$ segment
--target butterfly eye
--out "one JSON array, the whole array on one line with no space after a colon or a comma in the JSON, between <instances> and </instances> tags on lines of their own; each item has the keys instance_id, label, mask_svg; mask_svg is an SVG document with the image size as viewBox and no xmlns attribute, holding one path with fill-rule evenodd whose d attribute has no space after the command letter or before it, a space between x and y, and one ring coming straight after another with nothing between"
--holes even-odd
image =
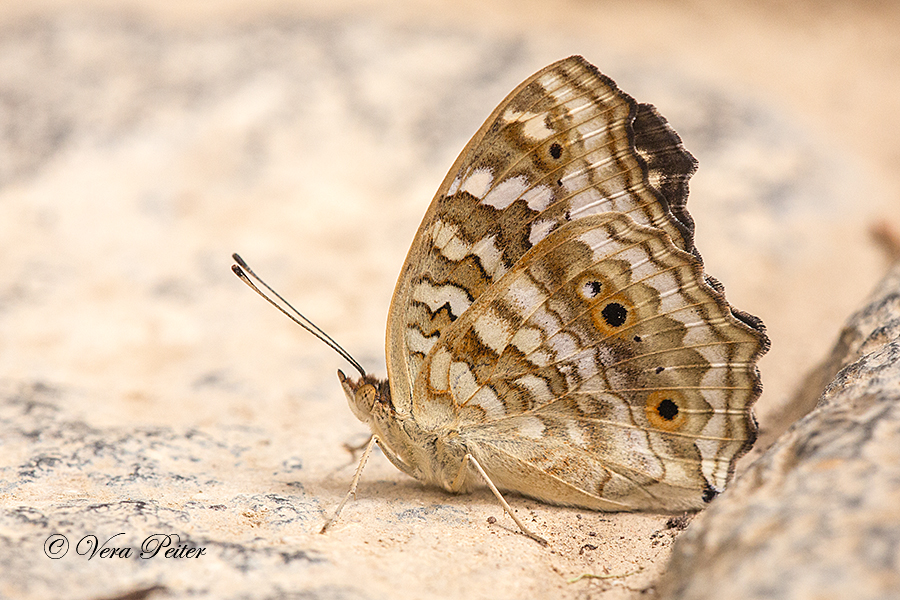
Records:
<instances>
[{"instance_id":1,"label":"butterfly eye","mask_svg":"<svg viewBox=\"0 0 900 600\"><path fill-rule=\"evenodd\" d=\"M377 396L376 388L370 384L365 384L356 391L355 396L356 401L359 407L367 413L371 413Z\"/></svg>"}]
</instances>

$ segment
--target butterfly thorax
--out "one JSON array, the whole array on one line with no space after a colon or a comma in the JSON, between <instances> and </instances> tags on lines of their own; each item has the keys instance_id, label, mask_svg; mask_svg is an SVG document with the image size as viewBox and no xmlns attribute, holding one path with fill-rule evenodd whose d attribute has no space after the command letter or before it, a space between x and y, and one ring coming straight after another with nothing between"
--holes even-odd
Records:
<instances>
[{"instance_id":1,"label":"butterfly thorax","mask_svg":"<svg viewBox=\"0 0 900 600\"><path fill-rule=\"evenodd\" d=\"M387 380L368 375L353 381L339 370L338 375L352 412L359 420L368 425L388 459L401 471L426 483L437 485L451 491L469 491L475 483L468 473L464 475L465 479L454 485L467 451L457 431L451 427L426 428L409 412L398 409L392 401L390 387Z\"/></svg>"}]
</instances>

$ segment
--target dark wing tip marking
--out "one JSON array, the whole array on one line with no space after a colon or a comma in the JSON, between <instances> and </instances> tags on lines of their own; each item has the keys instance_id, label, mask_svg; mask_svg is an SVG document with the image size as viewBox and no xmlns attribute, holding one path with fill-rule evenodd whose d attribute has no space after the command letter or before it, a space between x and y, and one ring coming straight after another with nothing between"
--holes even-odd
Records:
<instances>
[{"instance_id":1,"label":"dark wing tip marking","mask_svg":"<svg viewBox=\"0 0 900 600\"><path fill-rule=\"evenodd\" d=\"M683 145L680 137L653 105L637 103L631 96L619 88L615 82L581 56L573 56L563 62L575 60L623 98L630 107L630 113L626 125L628 136L643 172L644 179L662 204L672 216L674 224L683 237L685 251L692 252L694 223L686 207L689 191L688 180L697 171L698 162Z\"/></svg>"}]
</instances>

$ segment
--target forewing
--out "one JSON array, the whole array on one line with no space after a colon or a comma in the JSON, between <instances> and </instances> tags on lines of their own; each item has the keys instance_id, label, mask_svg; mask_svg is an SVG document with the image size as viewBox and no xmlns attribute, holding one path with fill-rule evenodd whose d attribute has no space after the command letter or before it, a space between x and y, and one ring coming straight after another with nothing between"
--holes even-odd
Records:
<instances>
[{"instance_id":1,"label":"forewing","mask_svg":"<svg viewBox=\"0 0 900 600\"><path fill-rule=\"evenodd\" d=\"M653 226L666 233L677 247L692 252L692 222L685 209L688 180L696 164L664 119L650 105L639 105L581 57L571 57L545 68L521 84L496 109L459 156L436 195L420 226L400 275L388 319L387 346L388 369L394 403L403 410L413 396L412 387L424 359L443 334L494 282L508 272L524 254L564 224L611 211L628 214L637 223Z\"/></svg>"}]
</instances>

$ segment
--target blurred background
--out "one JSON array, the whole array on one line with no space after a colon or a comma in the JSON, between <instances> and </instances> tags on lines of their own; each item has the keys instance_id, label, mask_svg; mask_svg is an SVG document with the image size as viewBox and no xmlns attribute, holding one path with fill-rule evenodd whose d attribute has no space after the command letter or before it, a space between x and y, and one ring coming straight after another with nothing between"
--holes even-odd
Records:
<instances>
[{"instance_id":1,"label":"blurred background","mask_svg":"<svg viewBox=\"0 0 900 600\"><path fill-rule=\"evenodd\" d=\"M0 386L9 392L37 385L54 390L66 414L96 428L160 427L239 431L270 445L253 458L266 469L295 455L313 474L345 464L340 445L365 431L346 408L334 372L347 367L337 356L257 298L230 273L230 253L239 251L264 278L357 357L372 372L384 376L384 326L394 282L420 219L455 156L499 101L529 74L562 57L580 53L639 101L655 104L699 161L689 203L707 272L724 282L731 304L761 317L768 326L773 348L761 363L765 392L758 405L762 428L810 368L827 353L845 319L861 302L886 268L885 255L869 234L872 227L900 229L900 30L900 5L892 2L569 1L427 2L257 2L51 1L0 4ZM379 476L403 480L388 464Z\"/></svg>"},{"instance_id":2,"label":"blurred background","mask_svg":"<svg viewBox=\"0 0 900 600\"><path fill-rule=\"evenodd\" d=\"M325 393L336 403L333 371L341 361L250 294L229 272L230 252L237 251L374 372L383 372L383 325L395 278L419 220L455 155L502 97L526 76L557 58L581 53L639 101L655 103L700 162L689 204L707 271L724 282L732 303L765 319L774 347L762 364L766 390L759 409L786 399L796 378L825 353L842 321L874 284L885 264L867 231L880 220L900 221L900 132L894 112L900 99L898 14L895 3L777 2L393 2L207 2L127 2L8 2L0 10L0 245L6 268L0 271L0 375L8 381L39 379L104 397L95 418L160 422L265 419L255 411L291 396Z\"/></svg>"}]
</instances>

